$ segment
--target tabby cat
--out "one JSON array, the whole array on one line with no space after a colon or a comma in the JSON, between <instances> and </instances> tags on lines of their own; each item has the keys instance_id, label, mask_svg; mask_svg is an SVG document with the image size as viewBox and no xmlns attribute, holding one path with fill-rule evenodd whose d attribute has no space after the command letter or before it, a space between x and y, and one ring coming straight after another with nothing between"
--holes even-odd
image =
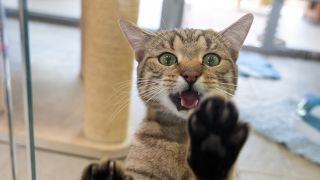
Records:
<instances>
[{"instance_id":1,"label":"tabby cat","mask_svg":"<svg viewBox=\"0 0 320 180\"><path fill-rule=\"evenodd\" d=\"M235 162L241 149L247 138L249 130L248 125L238 120L238 112L235 106L230 100L235 92L237 85L237 67L235 63L237 57L253 21L253 14L247 14L221 32L210 30L185 29L162 30L155 33L145 32L132 23L125 20L120 20L120 27L132 48L138 63L138 88L139 94L147 106L147 115L136 132L134 141L129 152L124 166L114 160L110 160L100 164L94 163L88 166L83 173L82 180L86 180L161 179L179 180L200 179L209 179L218 180L235 179Z\"/></svg>"}]
</instances>

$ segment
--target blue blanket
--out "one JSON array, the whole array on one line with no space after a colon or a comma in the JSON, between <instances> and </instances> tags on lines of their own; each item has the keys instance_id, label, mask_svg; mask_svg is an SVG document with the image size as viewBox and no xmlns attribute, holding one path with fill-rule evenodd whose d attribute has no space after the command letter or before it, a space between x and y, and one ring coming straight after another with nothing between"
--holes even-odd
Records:
<instances>
[{"instance_id":1,"label":"blue blanket","mask_svg":"<svg viewBox=\"0 0 320 180\"><path fill-rule=\"evenodd\" d=\"M245 108L240 106L241 118L245 121L249 122L251 126L255 128L257 131L266 136L277 142L285 145L289 149L293 152L300 155L309 160L317 164L320 164L320 145L310 141L308 137L298 129L296 125L297 121L301 121L301 119L296 112L297 108L297 104L299 103L300 99L294 98L292 98L281 101L277 103L273 103L261 105L249 108Z\"/></svg>"},{"instance_id":2,"label":"blue blanket","mask_svg":"<svg viewBox=\"0 0 320 180\"><path fill-rule=\"evenodd\" d=\"M270 79L280 79L280 73L276 70L273 68L272 64L268 61L268 57L258 53L254 52L245 51L241 51L238 58L237 62L239 70L239 75L241 76L248 77L252 77Z\"/></svg>"}]
</instances>

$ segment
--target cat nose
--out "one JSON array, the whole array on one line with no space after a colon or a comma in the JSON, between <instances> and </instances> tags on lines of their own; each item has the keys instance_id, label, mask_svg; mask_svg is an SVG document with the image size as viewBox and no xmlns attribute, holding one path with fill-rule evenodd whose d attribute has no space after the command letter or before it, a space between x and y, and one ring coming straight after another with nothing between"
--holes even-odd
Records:
<instances>
[{"instance_id":1,"label":"cat nose","mask_svg":"<svg viewBox=\"0 0 320 180\"><path fill-rule=\"evenodd\" d=\"M186 80L188 84L192 85L198 78L200 74L198 72L194 71L186 71L188 72L184 72L182 75L182 77Z\"/></svg>"}]
</instances>

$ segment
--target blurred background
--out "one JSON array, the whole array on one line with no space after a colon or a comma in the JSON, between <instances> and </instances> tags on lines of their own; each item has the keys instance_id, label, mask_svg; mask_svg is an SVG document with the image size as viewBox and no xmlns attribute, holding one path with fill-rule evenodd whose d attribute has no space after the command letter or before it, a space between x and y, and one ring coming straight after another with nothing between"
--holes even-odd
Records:
<instances>
[{"instance_id":1,"label":"blurred background","mask_svg":"<svg viewBox=\"0 0 320 180\"><path fill-rule=\"evenodd\" d=\"M239 68L238 89L234 98L240 110L241 118L251 124L252 132L239 158L239 179L267 180L290 179L316 180L320 178L320 14L320 1L314 0L176 0L116 0L112 1L66 0L28 0L27 14L22 13L24 0L1 0L1 72L0 141L0 180L28 179L65 180L79 180L84 167L91 162L102 159L111 158L124 159L136 128L143 118L145 107L138 96L135 83L137 65L127 44L122 36L117 24L119 18L129 19L148 31L176 28L193 28L222 30L246 13L253 13L255 19L237 62ZM31 69L27 69L29 60Z\"/></svg>"}]
</instances>

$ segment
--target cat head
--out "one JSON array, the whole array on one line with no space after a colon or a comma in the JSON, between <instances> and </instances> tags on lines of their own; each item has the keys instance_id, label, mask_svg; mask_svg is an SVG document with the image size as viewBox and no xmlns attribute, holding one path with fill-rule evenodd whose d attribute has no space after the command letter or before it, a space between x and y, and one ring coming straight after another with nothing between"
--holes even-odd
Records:
<instances>
[{"instance_id":1,"label":"cat head","mask_svg":"<svg viewBox=\"0 0 320 180\"><path fill-rule=\"evenodd\" d=\"M186 119L192 110L198 106L199 102L207 96L217 94L229 99L234 94L237 84L237 67L235 63L240 49L241 48L253 21L253 15L248 13L223 31L217 32L212 30L184 29L162 30L158 32L147 32L141 29L131 22L124 20L119 21L120 26L133 51L138 62L138 78L137 82L139 94L146 104L154 107L165 112L169 112L185 119Z\"/></svg>"}]
</instances>

